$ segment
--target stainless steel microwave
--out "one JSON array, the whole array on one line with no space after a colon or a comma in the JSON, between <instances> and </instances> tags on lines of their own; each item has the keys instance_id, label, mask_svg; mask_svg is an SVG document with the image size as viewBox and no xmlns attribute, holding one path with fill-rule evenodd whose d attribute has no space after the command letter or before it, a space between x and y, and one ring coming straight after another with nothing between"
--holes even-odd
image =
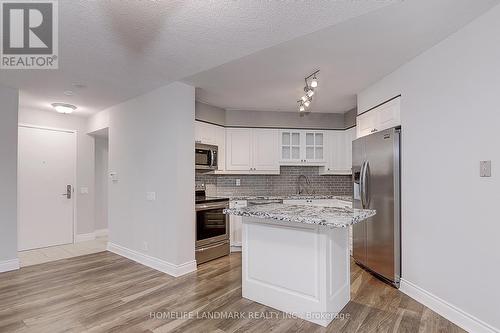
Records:
<instances>
[{"instance_id":1,"label":"stainless steel microwave","mask_svg":"<svg viewBox=\"0 0 500 333\"><path fill-rule=\"evenodd\" d=\"M213 145L209 145L198 143L196 143L195 148L195 169L202 171L212 171L218 169L218 147Z\"/></svg>"}]
</instances>

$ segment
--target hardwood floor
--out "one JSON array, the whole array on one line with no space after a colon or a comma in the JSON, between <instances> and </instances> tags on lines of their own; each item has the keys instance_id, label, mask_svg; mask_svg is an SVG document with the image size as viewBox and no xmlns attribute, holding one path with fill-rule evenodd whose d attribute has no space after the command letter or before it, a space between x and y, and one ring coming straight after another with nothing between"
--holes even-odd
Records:
<instances>
[{"instance_id":1,"label":"hardwood floor","mask_svg":"<svg viewBox=\"0 0 500 333\"><path fill-rule=\"evenodd\" d=\"M377 280L354 264L352 266L352 300L343 311L345 318L334 320L327 329L297 318L285 318L283 313L241 297L241 255L235 254L201 265L197 272L178 278L174 278L109 252L102 252L23 268L19 270L0 274L0 332L220 332L337 332L465 332L456 326L397 290Z\"/></svg>"}]
</instances>

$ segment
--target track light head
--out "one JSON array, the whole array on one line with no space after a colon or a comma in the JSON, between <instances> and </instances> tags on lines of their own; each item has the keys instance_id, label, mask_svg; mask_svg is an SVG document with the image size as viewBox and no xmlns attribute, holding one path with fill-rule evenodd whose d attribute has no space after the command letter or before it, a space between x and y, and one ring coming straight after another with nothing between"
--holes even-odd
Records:
<instances>
[{"instance_id":1,"label":"track light head","mask_svg":"<svg viewBox=\"0 0 500 333\"><path fill-rule=\"evenodd\" d=\"M318 85L318 81L316 76L315 74L311 82L311 86L312 88L316 88Z\"/></svg>"}]
</instances>

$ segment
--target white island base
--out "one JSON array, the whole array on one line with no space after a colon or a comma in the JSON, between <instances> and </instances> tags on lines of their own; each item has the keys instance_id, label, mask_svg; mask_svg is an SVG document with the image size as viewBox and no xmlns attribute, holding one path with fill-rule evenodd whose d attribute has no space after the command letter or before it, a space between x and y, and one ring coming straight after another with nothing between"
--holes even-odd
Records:
<instances>
[{"instance_id":1,"label":"white island base","mask_svg":"<svg viewBox=\"0 0 500 333\"><path fill-rule=\"evenodd\" d=\"M320 325L326 327L347 304L350 299L350 264L348 244L348 228L334 228L311 224L295 223L251 217L243 217L242 264L242 293L243 297Z\"/></svg>"}]
</instances>

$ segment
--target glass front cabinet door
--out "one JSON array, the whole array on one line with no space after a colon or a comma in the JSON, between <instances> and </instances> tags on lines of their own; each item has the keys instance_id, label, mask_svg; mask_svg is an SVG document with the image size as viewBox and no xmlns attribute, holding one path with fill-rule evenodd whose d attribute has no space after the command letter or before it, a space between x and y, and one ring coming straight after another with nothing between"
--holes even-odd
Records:
<instances>
[{"instance_id":1,"label":"glass front cabinet door","mask_svg":"<svg viewBox=\"0 0 500 333\"><path fill-rule=\"evenodd\" d=\"M325 162L325 155L324 140L325 133L320 131L294 130L285 130L281 132L280 143L280 150L281 154L280 159L282 165L313 164L320 164Z\"/></svg>"}]
</instances>

